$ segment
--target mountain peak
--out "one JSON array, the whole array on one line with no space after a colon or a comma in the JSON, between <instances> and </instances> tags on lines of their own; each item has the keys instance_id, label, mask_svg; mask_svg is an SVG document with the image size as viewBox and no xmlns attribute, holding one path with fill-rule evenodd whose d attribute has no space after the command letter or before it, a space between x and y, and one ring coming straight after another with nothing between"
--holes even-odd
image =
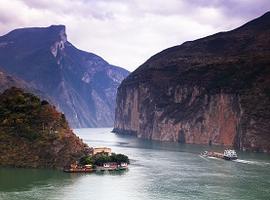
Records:
<instances>
[{"instance_id":1,"label":"mountain peak","mask_svg":"<svg viewBox=\"0 0 270 200\"><path fill-rule=\"evenodd\" d=\"M65 30L66 26L65 28L65 25L60 25L62 24L58 25L50 25L49 27L45 27L45 28L54 30L58 31L56 30L62 31L60 30Z\"/></svg>"},{"instance_id":2,"label":"mountain peak","mask_svg":"<svg viewBox=\"0 0 270 200\"><path fill-rule=\"evenodd\" d=\"M57 41L62 40L60 41L66 42L67 40L66 29L65 25L50 25L52 26L44 27L33 27L19 28L12 31L3 36L3 37L9 39L7 40L13 41L19 39L24 38L25 42L27 40L37 40L42 41L46 40L47 41L49 40L54 42Z\"/></svg>"},{"instance_id":3,"label":"mountain peak","mask_svg":"<svg viewBox=\"0 0 270 200\"><path fill-rule=\"evenodd\" d=\"M260 31L262 30L266 30L270 29L270 11L267 12L261 16L253 20L248 22L242 26L236 29L237 30L246 30L248 29Z\"/></svg>"},{"instance_id":4,"label":"mountain peak","mask_svg":"<svg viewBox=\"0 0 270 200\"><path fill-rule=\"evenodd\" d=\"M64 42L68 41L67 40L66 29L65 25L52 25L46 28L48 29L53 32L54 32L59 35L61 40Z\"/></svg>"},{"instance_id":5,"label":"mountain peak","mask_svg":"<svg viewBox=\"0 0 270 200\"><path fill-rule=\"evenodd\" d=\"M50 25L52 26L44 27L32 27L22 28L16 29L12 31L1 37L0 38L0 43L4 41L2 48L8 48L15 45L18 51L17 53L20 53L20 51L25 51L32 48L33 49L37 47L38 46L39 48L44 47L49 48L52 54L56 57L58 51L64 49L65 45L67 41L66 29L65 25Z\"/></svg>"}]
</instances>

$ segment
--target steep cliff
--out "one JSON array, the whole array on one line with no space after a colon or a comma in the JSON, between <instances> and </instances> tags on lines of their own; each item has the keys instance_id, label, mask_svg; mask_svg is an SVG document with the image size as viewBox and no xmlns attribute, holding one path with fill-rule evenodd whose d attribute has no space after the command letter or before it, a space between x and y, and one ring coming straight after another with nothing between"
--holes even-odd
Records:
<instances>
[{"instance_id":1,"label":"steep cliff","mask_svg":"<svg viewBox=\"0 0 270 200\"><path fill-rule=\"evenodd\" d=\"M116 92L119 85L124 78L128 75L128 71L118 67L111 65L97 55L79 50L69 42L63 25L54 25L46 28L28 28L16 29L5 35L0 37L0 69L2 69L12 76L15 76L29 84L36 89L41 91L51 99L54 105L65 114L72 127L94 127L113 126Z\"/></svg>"},{"instance_id":2,"label":"steep cliff","mask_svg":"<svg viewBox=\"0 0 270 200\"><path fill-rule=\"evenodd\" d=\"M6 166L25 167L33 167L60 168L77 160L87 152L87 145L82 142L70 129L64 115L55 110L56 109L46 101L42 101L37 97L18 88L13 87L6 90L0 95L0 147L0 165Z\"/></svg>"},{"instance_id":3,"label":"steep cliff","mask_svg":"<svg viewBox=\"0 0 270 200\"><path fill-rule=\"evenodd\" d=\"M124 80L118 89L116 114L115 118L114 131L118 133L134 134L142 138L165 141L177 141L183 143L210 144L232 146L245 150L270 152L270 31L270 12L234 30L227 32L223 32L197 40L183 43L182 45L173 47L165 50L152 57Z\"/></svg>"}]
</instances>

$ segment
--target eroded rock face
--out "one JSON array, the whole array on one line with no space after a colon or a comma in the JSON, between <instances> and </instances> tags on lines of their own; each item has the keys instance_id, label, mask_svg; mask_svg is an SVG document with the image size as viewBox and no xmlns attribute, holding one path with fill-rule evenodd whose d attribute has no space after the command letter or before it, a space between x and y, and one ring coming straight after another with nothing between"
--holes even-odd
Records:
<instances>
[{"instance_id":1,"label":"eroded rock face","mask_svg":"<svg viewBox=\"0 0 270 200\"><path fill-rule=\"evenodd\" d=\"M171 141L183 143L208 144L231 146L237 148L258 151L270 152L270 68L270 12L263 16L239 28L229 32L217 34L165 50L151 58L125 79L118 89L116 113L114 131L119 133L134 134L141 138L165 141Z\"/></svg>"},{"instance_id":2,"label":"eroded rock face","mask_svg":"<svg viewBox=\"0 0 270 200\"><path fill-rule=\"evenodd\" d=\"M232 145L237 133L240 121L241 110L239 102L239 96L226 94L222 93L213 95L207 95L202 91L196 87L192 88L187 87L179 88L170 88L166 91L168 95L167 101L172 101L171 105L164 107L154 104L155 100L149 97L149 90L146 85L138 88L128 89L127 96L123 99L117 101L118 105L116 114L115 129L119 131L124 130L135 133L139 137L156 140L167 141L177 141L182 143L211 144L215 144ZM180 109L186 109L186 111L180 111ZM175 117L170 117L171 115Z\"/></svg>"}]
</instances>

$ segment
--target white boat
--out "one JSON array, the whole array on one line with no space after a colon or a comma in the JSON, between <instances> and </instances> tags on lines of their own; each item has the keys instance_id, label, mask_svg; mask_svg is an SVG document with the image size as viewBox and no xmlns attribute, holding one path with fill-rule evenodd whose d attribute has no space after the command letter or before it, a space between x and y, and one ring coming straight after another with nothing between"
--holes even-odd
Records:
<instances>
[{"instance_id":1,"label":"white boat","mask_svg":"<svg viewBox=\"0 0 270 200\"><path fill-rule=\"evenodd\" d=\"M237 155L236 151L235 150L227 149L228 150L224 150L223 158L226 160L236 160L238 158Z\"/></svg>"}]
</instances>

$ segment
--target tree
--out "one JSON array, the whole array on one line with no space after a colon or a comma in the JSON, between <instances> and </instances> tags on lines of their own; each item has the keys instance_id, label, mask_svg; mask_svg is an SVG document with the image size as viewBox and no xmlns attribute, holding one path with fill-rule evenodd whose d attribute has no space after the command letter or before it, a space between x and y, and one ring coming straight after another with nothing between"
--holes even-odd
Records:
<instances>
[{"instance_id":1,"label":"tree","mask_svg":"<svg viewBox=\"0 0 270 200\"><path fill-rule=\"evenodd\" d=\"M115 162L119 164L124 163L128 163L128 165L130 161L129 160L128 156L127 156L123 154L118 154L112 153L110 157L111 162Z\"/></svg>"},{"instance_id":2,"label":"tree","mask_svg":"<svg viewBox=\"0 0 270 200\"><path fill-rule=\"evenodd\" d=\"M105 163L111 162L110 158L107 154L101 153L99 154L97 154L93 156L94 164L100 166L101 166Z\"/></svg>"},{"instance_id":3,"label":"tree","mask_svg":"<svg viewBox=\"0 0 270 200\"><path fill-rule=\"evenodd\" d=\"M79 160L79 163L82 165L87 165L91 164L92 165L93 164L93 160L91 156L85 156L83 157Z\"/></svg>"}]
</instances>

